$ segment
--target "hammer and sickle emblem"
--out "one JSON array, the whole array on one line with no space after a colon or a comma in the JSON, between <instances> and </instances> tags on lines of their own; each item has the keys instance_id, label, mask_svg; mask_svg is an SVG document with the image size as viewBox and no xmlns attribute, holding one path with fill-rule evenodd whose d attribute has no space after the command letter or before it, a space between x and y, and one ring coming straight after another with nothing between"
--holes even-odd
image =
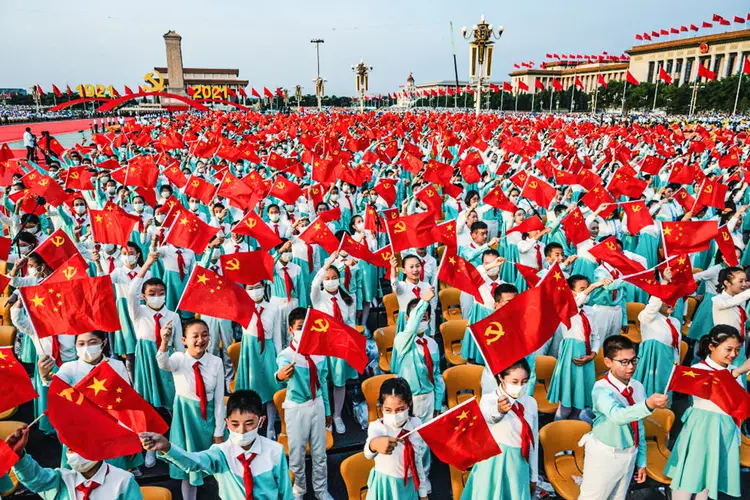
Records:
<instances>
[{"instance_id":1,"label":"hammer and sickle emblem","mask_svg":"<svg viewBox=\"0 0 750 500\"><path fill-rule=\"evenodd\" d=\"M47 178L40 180L39 183L40 186L45 186L49 183L49 179L45 179Z\"/></svg>"},{"instance_id":2,"label":"hammer and sickle emblem","mask_svg":"<svg viewBox=\"0 0 750 500\"><path fill-rule=\"evenodd\" d=\"M728 241L730 238L730 236L728 232L722 232L722 237L724 241Z\"/></svg>"},{"instance_id":3,"label":"hammer and sickle emblem","mask_svg":"<svg viewBox=\"0 0 750 500\"><path fill-rule=\"evenodd\" d=\"M394 233L401 233L406 231L406 226L405 222L401 221L398 221L394 226Z\"/></svg>"},{"instance_id":4,"label":"hammer and sickle emblem","mask_svg":"<svg viewBox=\"0 0 750 500\"><path fill-rule=\"evenodd\" d=\"M712 193L713 189L712 190L712 185L709 185L705 187L704 191L709 194Z\"/></svg>"},{"instance_id":5,"label":"hammer and sickle emblem","mask_svg":"<svg viewBox=\"0 0 750 500\"><path fill-rule=\"evenodd\" d=\"M71 402L73 402L78 405L81 405L84 397L82 393L75 391L73 387L62 390L58 395L66 399ZM73 399L73 395L77 392L78 398L75 402Z\"/></svg>"},{"instance_id":6,"label":"hammer and sickle emblem","mask_svg":"<svg viewBox=\"0 0 750 500\"><path fill-rule=\"evenodd\" d=\"M240 266L239 260L235 258L234 258L226 262L226 269L229 270L234 271L239 270Z\"/></svg>"},{"instance_id":7,"label":"hammer and sickle emblem","mask_svg":"<svg viewBox=\"0 0 750 500\"><path fill-rule=\"evenodd\" d=\"M488 337L485 342L487 346L499 340L505 334L504 330L502 326L499 322L493 322L485 329L484 336Z\"/></svg>"},{"instance_id":8,"label":"hammer and sickle emblem","mask_svg":"<svg viewBox=\"0 0 750 500\"><path fill-rule=\"evenodd\" d=\"M525 174L521 174L520 176L519 174L519 178L521 181L525 181L526 177L526 175Z\"/></svg>"},{"instance_id":9,"label":"hammer and sickle emblem","mask_svg":"<svg viewBox=\"0 0 750 500\"><path fill-rule=\"evenodd\" d=\"M79 177L79 173L77 172L72 172L70 176L71 176L72 179L78 179Z\"/></svg>"},{"instance_id":10,"label":"hammer and sickle emblem","mask_svg":"<svg viewBox=\"0 0 750 500\"><path fill-rule=\"evenodd\" d=\"M63 245L65 241L64 237L60 236L56 236L49 239L51 242L55 247L59 247Z\"/></svg>"},{"instance_id":11,"label":"hammer and sickle emblem","mask_svg":"<svg viewBox=\"0 0 750 500\"><path fill-rule=\"evenodd\" d=\"M73 266L67 266L63 271L63 275L64 275L66 279L70 280L75 276L77 272L77 268Z\"/></svg>"},{"instance_id":12,"label":"hammer and sickle emblem","mask_svg":"<svg viewBox=\"0 0 750 500\"><path fill-rule=\"evenodd\" d=\"M614 242L610 241L611 242L607 242L606 245L609 250L614 251L616 248L616 246Z\"/></svg>"},{"instance_id":13,"label":"hammer and sickle emblem","mask_svg":"<svg viewBox=\"0 0 750 500\"><path fill-rule=\"evenodd\" d=\"M256 226L257 222L257 220L255 219L247 219L245 222L246 225L251 229L252 229Z\"/></svg>"},{"instance_id":14,"label":"hammer and sickle emblem","mask_svg":"<svg viewBox=\"0 0 750 500\"><path fill-rule=\"evenodd\" d=\"M642 207L641 205L635 205L634 207L633 205L632 211L635 213L640 211Z\"/></svg>"},{"instance_id":15,"label":"hammer and sickle emblem","mask_svg":"<svg viewBox=\"0 0 750 500\"><path fill-rule=\"evenodd\" d=\"M283 181L279 181L276 186L278 190L279 189L284 189L285 185Z\"/></svg>"},{"instance_id":16,"label":"hammer and sickle emblem","mask_svg":"<svg viewBox=\"0 0 750 500\"><path fill-rule=\"evenodd\" d=\"M536 189L538 187L538 183L535 181L533 181L529 183L529 187L532 189Z\"/></svg>"},{"instance_id":17,"label":"hammer and sickle emblem","mask_svg":"<svg viewBox=\"0 0 750 500\"><path fill-rule=\"evenodd\" d=\"M195 180L194 180L190 182L193 187L198 187L199 185L199 181Z\"/></svg>"},{"instance_id":18,"label":"hammer and sickle emblem","mask_svg":"<svg viewBox=\"0 0 750 500\"><path fill-rule=\"evenodd\" d=\"M427 190L426 193L428 197L433 197L435 193L431 190Z\"/></svg>"},{"instance_id":19,"label":"hammer and sickle emblem","mask_svg":"<svg viewBox=\"0 0 750 500\"><path fill-rule=\"evenodd\" d=\"M323 333L327 332L330 326L328 321L322 318L318 318L313 322L313 326L311 327L311 331L319 333Z\"/></svg>"},{"instance_id":20,"label":"hammer and sickle emblem","mask_svg":"<svg viewBox=\"0 0 750 500\"><path fill-rule=\"evenodd\" d=\"M319 194L319 192L318 188L313 188L312 191L313 194L315 195Z\"/></svg>"},{"instance_id":21,"label":"hammer and sickle emblem","mask_svg":"<svg viewBox=\"0 0 750 500\"><path fill-rule=\"evenodd\" d=\"M392 255L391 252L384 252L381 256L384 261L388 261L390 260Z\"/></svg>"},{"instance_id":22,"label":"hammer and sickle emblem","mask_svg":"<svg viewBox=\"0 0 750 500\"><path fill-rule=\"evenodd\" d=\"M163 77L159 71L147 73L144 77L144 82L150 85L143 88L147 92L159 92L164 90L164 81Z\"/></svg>"}]
</instances>

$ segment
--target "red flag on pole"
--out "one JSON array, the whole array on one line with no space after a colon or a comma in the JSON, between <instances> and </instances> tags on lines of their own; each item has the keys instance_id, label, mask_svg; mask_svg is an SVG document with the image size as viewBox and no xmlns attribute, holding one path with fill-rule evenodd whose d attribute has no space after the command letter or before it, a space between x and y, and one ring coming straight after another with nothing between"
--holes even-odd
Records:
<instances>
[{"instance_id":1,"label":"red flag on pole","mask_svg":"<svg viewBox=\"0 0 750 500\"><path fill-rule=\"evenodd\" d=\"M394 252L399 252L406 249L426 247L435 242L435 218L430 212L410 215L400 217L390 220L386 220L386 225Z\"/></svg>"},{"instance_id":2,"label":"red flag on pole","mask_svg":"<svg viewBox=\"0 0 750 500\"><path fill-rule=\"evenodd\" d=\"M654 224L654 221L646 205L644 200L635 200L637 201L623 203L620 205L627 217L627 226L629 234L637 234L645 227Z\"/></svg>"},{"instance_id":3,"label":"red flag on pole","mask_svg":"<svg viewBox=\"0 0 750 500\"><path fill-rule=\"evenodd\" d=\"M217 274L197 264L191 274L182 296L176 309L187 311L203 315L208 315L236 322L247 328L255 312L255 306L254 302L243 288L228 278ZM215 306L221 304L220 309Z\"/></svg>"},{"instance_id":4,"label":"red flag on pole","mask_svg":"<svg viewBox=\"0 0 750 500\"><path fill-rule=\"evenodd\" d=\"M243 219L232 228L232 232L249 236L255 239L263 250L268 250L282 243L280 237L262 220L258 214L250 210Z\"/></svg>"},{"instance_id":5,"label":"red flag on pole","mask_svg":"<svg viewBox=\"0 0 750 500\"><path fill-rule=\"evenodd\" d=\"M307 312L299 345L296 350L301 354L329 356L343 359L361 375L369 362L366 352L366 338L351 327L320 311L310 308Z\"/></svg>"},{"instance_id":6,"label":"red flag on pole","mask_svg":"<svg viewBox=\"0 0 750 500\"><path fill-rule=\"evenodd\" d=\"M626 81L630 84L635 86L639 85L640 82L629 72L631 71L627 71L626 74Z\"/></svg>"},{"instance_id":7,"label":"red flag on pole","mask_svg":"<svg viewBox=\"0 0 750 500\"><path fill-rule=\"evenodd\" d=\"M481 303L483 299L481 294L479 288L484 285L484 279L474 265L468 262L457 254L456 249L451 247L447 247L438 269L438 279L472 296Z\"/></svg>"},{"instance_id":8,"label":"red flag on pole","mask_svg":"<svg viewBox=\"0 0 750 500\"><path fill-rule=\"evenodd\" d=\"M750 394L733 378L730 370L723 369L717 370L709 370L680 366L675 366L675 370L666 389L710 400L739 423L750 418Z\"/></svg>"},{"instance_id":9,"label":"red flag on pole","mask_svg":"<svg viewBox=\"0 0 750 500\"><path fill-rule=\"evenodd\" d=\"M665 253L668 255L687 254L709 250L711 241L717 237L718 233L718 221L714 220L708 221L692 221L662 222L662 231L665 247Z\"/></svg>"},{"instance_id":10,"label":"red flag on pole","mask_svg":"<svg viewBox=\"0 0 750 500\"><path fill-rule=\"evenodd\" d=\"M175 219L171 226L165 242L174 246L189 249L193 251L197 254L201 254L214 237L219 231L219 227L214 227L207 224L189 210L183 210Z\"/></svg>"},{"instance_id":11,"label":"red flag on pole","mask_svg":"<svg viewBox=\"0 0 750 500\"><path fill-rule=\"evenodd\" d=\"M249 252L239 252L220 256L220 263L223 274L225 277L235 282L247 285L252 285L261 281L269 280L273 280L274 264L274 258L266 251L260 250Z\"/></svg>"},{"instance_id":12,"label":"red flag on pole","mask_svg":"<svg viewBox=\"0 0 750 500\"><path fill-rule=\"evenodd\" d=\"M15 357L12 346L0 347L0 375L3 381L3 389L0 393L0 412L4 412L21 405L38 397L29 377L25 370Z\"/></svg>"}]
</instances>

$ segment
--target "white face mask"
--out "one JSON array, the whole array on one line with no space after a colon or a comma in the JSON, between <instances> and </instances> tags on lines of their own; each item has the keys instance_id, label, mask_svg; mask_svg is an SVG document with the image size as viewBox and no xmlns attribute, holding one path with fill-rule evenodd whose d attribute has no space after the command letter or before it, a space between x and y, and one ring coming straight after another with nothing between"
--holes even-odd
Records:
<instances>
[{"instance_id":1,"label":"white face mask","mask_svg":"<svg viewBox=\"0 0 750 500\"><path fill-rule=\"evenodd\" d=\"M332 201L336 201L338 198L338 194L331 194L329 198Z\"/></svg>"},{"instance_id":2,"label":"white face mask","mask_svg":"<svg viewBox=\"0 0 750 500\"><path fill-rule=\"evenodd\" d=\"M30 246L19 246L19 251L20 249L21 254L26 255L30 253L32 249Z\"/></svg>"},{"instance_id":3,"label":"white face mask","mask_svg":"<svg viewBox=\"0 0 750 500\"><path fill-rule=\"evenodd\" d=\"M500 269L497 267L496 267L486 271L487 275L494 280L499 274Z\"/></svg>"},{"instance_id":4,"label":"white face mask","mask_svg":"<svg viewBox=\"0 0 750 500\"><path fill-rule=\"evenodd\" d=\"M190 202L188 203L190 211L196 211L198 207L198 203L196 202Z\"/></svg>"},{"instance_id":5,"label":"white face mask","mask_svg":"<svg viewBox=\"0 0 750 500\"><path fill-rule=\"evenodd\" d=\"M285 252L280 255L280 259L285 262L287 262L291 261L292 257L292 252Z\"/></svg>"},{"instance_id":6,"label":"white face mask","mask_svg":"<svg viewBox=\"0 0 750 500\"><path fill-rule=\"evenodd\" d=\"M122 255L121 257L121 261L126 265L130 266L134 265L137 261L137 256L129 255Z\"/></svg>"},{"instance_id":7,"label":"white face mask","mask_svg":"<svg viewBox=\"0 0 750 500\"><path fill-rule=\"evenodd\" d=\"M508 396L512 398L517 399L524 395L526 393L527 385L529 384L523 384L519 385L506 383L504 389Z\"/></svg>"},{"instance_id":8,"label":"white face mask","mask_svg":"<svg viewBox=\"0 0 750 500\"><path fill-rule=\"evenodd\" d=\"M77 472L82 473L86 472L90 470L100 462L96 461L91 461L86 459L82 457L76 453L68 453L67 456L68 465L69 465L71 469Z\"/></svg>"},{"instance_id":9,"label":"white face mask","mask_svg":"<svg viewBox=\"0 0 750 500\"><path fill-rule=\"evenodd\" d=\"M161 195L162 200L165 200L169 198L170 194L169 192L162 192Z\"/></svg>"},{"instance_id":10,"label":"white face mask","mask_svg":"<svg viewBox=\"0 0 750 500\"><path fill-rule=\"evenodd\" d=\"M33 226L31 227L27 227L26 230L27 231L33 234L38 234L40 229L39 226Z\"/></svg>"},{"instance_id":11,"label":"white face mask","mask_svg":"<svg viewBox=\"0 0 750 500\"><path fill-rule=\"evenodd\" d=\"M155 218L158 223L162 223L165 220L166 216L165 214L161 213L155 215Z\"/></svg>"},{"instance_id":12,"label":"white face mask","mask_svg":"<svg viewBox=\"0 0 750 500\"><path fill-rule=\"evenodd\" d=\"M74 205L74 210L77 214L81 215L85 213L86 211L86 206L84 205L76 205L75 207Z\"/></svg>"},{"instance_id":13,"label":"white face mask","mask_svg":"<svg viewBox=\"0 0 750 500\"><path fill-rule=\"evenodd\" d=\"M38 269L35 267L28 267L27 270L27 276L30 277L37 277L38 275Z\"/></svg>"},{"instance_id":14,"label":"white face mask","mask_svg":"<svg viewBox=\"0 0 750 500\"><path fill-rule=\"evenodd\" d=\"M350 187L348 186L344 186L342 189L342 190L345 194L349 194L351 191Z\"/></svg>"},{"instance_id":15,"label":"white face mask","mask_svg":"<svg viewBox=\"0 0 750 500\"><path fill-rule=\"evenodd\" d=\"M429 322L427 321L421 321L419 325L418 332L418 333L422 333L426 332L429 328Z\"/></svg>"},{"instance_id":16,"label":"white face mask","mask_svg":"<svg viewBox=\"0 0 750 500\"><path fill-rule=\"evenodd\" d=\"M337 291L339 287L339 279L332 279L330 280L324 280L323 282L323 286L325 290L325 291L330 292L332 293Z\"/></svg>"},{"instance_id":17,"label":"white face mask","mask_svg":"<svg viewBox=\"0 0 750 500\"><path fill-rule=\"evenodd\" d=\"M364 223L358 223L354 225L357 232L361 232L364 231L364 227L365 227Z\"/></svg>"},{"instance_id":18,"label":"white face mask","mask_svg":"<svg viewBox=\"0 0 750 500\"><path fill-rule=\"evenodd\" d=\"M165 295L159 296L147 296L146 301L147 305L151 308L157 310L162 308L165 302Z\"/></svg>"},{"instance_id":19,"label":"white face mask","mask_svg":"<svg viewBox=\"0 0 750 500\"><path fill-rule=\"evenodd\" d=\"M280 219L280 214L276 213L271 213L273 214L269 214L269 218L271 221L272 222L278 222Z\"/></svg>"},{"instance_id":20,"label":"white face mask","mask_svg":"<svg viewBox=\"0 0 750 500\"><path fill-rule=\"evenodd\" d=\"M252 445L258 436L258 428L257 428L245 433L239 433L229 430L229 436L230 440L236 445L242 447L246 447Z\"/></svg>"},{"instance_id":21,"label":"white face mask","mask_svg":"<svg viewBox=\"0 0 750 500\"><path fill-rule=\"evenodd\" d=\"M284 206L288 212L293 212L295 209L295 205L291 204L291 205L288 204Z\"/></svg>"},{"instance_id":22,"label":"white face mask","mask_svg":"<svg viewBox=\"0 0 750 500\"><path fill-rule=\"evenodd\" d=\"M99 358L102 353L103 347L102 343L95 345L89 345L81 347L76 347L76 350L78 358L88 363L92 362Z\"/></svg>"},{"instance_id":23,"label":"white face mask","mask_svg":"<svg viewBox=\"0 0 750 500\"><path fill-rule=\"evenodd\" d=\"M302 336L302 329L298 329L300 330L294 330L293 333L293 337L294 343L298 345L300 340Z\"/></svg>"},{"instance_id":24,"label":"white face mask","mask_svg":"<svg viewBox=\"0 0 750 500\"><path fill-rule=\"evenodd\" d=\"M111 186L107 187L107 193L110 194L114 194L116 190L116 187L114 186Z\"/></svg>"},{"instance_id":25,"label":"white face mask","mask_svg":"<svg viewBox=\"0 0 750 500\"><path fill-rule=\"evenodd\" d=\"M144 208L144 204L142 203L135 203L133 206L136 211L140 213L141 212L143 212Z\"/></svg>"},{"instance_id":26,"label":"white face mask","mask_svg":"<svg viewBox=\"0 0 750 500\"><path fill-rule=\"evenodd\" d=\"M263 300L265 292L263 288L255 288L253 289L249 289L247 292L251 299L256 302L259 302Z\"/></svg>"},{"instance_id":27,"label":"white face mask","mask_svg":"<svg viewBox=\"0 0 750 500\"><path fill-rule=\"evenodd\" d=\"M409 414L408 410L402 412L387 414L383 414L383 423L388 426L392 428L399 429L403 427L407 423L409 418Z\"/></svg>"}]
</instances>

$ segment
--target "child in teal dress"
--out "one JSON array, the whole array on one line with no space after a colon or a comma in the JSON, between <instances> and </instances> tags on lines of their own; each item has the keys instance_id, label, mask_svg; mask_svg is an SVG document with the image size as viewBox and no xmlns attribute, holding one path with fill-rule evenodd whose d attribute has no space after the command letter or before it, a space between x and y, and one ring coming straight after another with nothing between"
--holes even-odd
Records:
<instances>
[{"instance_id":1,"label":"child in teal dress","mask_svg":"<svg viewBox=\"0 0 750 500\"><path fill-rule=\"evenodd\" d=\"M476 464L472 469L461 497L462 500L482 499L493 500L530 500L535 490L538 479L538 408L535 399L528 394L530 386L529 382L530 368L525 359L521 359L500 372L497 377L499 384L497 390L482 395L480 408L494 438L501 450L500 454Z\"/></svg>"},{"instance_id":2,"label":"child in teal dress","mask_svg":"<svg viewBox=\"0 0 750 500\"><path fill-rule=\"evenodd\" d=\"M413 404L411 391L408 382L401 378L394 378L384 381L380 389L379 402L384 418L370 422L364 450L365 457L376 462L370 472L367 484L368 488L366 500L416 500L427 497L430 488L429 479L425 473L422 461L417 459L427 447L417 432L404 438L400 437L421 425L421 421L413 415Z\"/></svg>"},{"instance_id":3,"label":"child in teal dress","mask_svg":"<svg viewBox=\"0 0 750 500\"><path fill-rule=\"evenodd\" d=\"M290 500L294 499L287 460L283 446L274 441L257 435L264 422L263 403L256 392L248 390L240 390L230 395L226 407L226 426L229 431L229 440L213 445L205 451L191 453L184 450L161 435L152 433L141 433L140 438L145 449L158 453L159 458L187 473L200 473L214 476L219 486L219 499L246 499Z\"/></svg>"},{"instance_id":4,"label":"child in teal dress","mask_svg":"<svg viewBox=\"0 0 750 500\"><path fill-rule=\"evenodd\" d=\"M740 474L740 452L741 432L736 421L710 400L694 397L692 405L682 416L683 425L673 447L664 472L671 480L672 498L676 500L719 498L720 493L735 497L742 497ZM750 370L750 361L746 361L739 367L732 365L738 358L738 353L744 349L744 342L736 328L726 325L716 325L708 334L701 338L698 353L701 360L691 368L711 371L730 370L733 378L743 378Z\"/></svg>"},{"instance_id":5,"label":"child in teal dress","mask_svg":"<svg viewBox=\"0 0 750 500\"><path fill-rule=\"evenodd\" d=\"M207 352L210 337L208 325L201 319L193 319L186 322L183 331L182 341L186 347L186 351L169 354L173 326L168 322L161 330L161 343L156 358L159 368L172 374L176 391L173 408L173 416L170 428L170 440L186 452L203 452L213 445L223 443L225 424L223 417L225 413L224 394L224 371L222 359ZM203 485L204 474L200 471L188 472L177 466L171 466L170 477L182 481L181 486L183 500L195 500L197 496L197 487Z\"/></svg>"}]
</instances>

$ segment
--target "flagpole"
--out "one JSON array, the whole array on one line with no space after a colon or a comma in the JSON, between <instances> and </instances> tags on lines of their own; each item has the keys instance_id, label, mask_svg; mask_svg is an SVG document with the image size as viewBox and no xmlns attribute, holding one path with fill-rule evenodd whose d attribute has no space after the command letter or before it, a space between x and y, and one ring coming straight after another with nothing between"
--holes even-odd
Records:
<instances>
[{"instance_id":1,"label":"flagpole","mask_svg":"<svg viewBox=\"0 0 750 500\"><path fill-rule=\"evenodd\" d=\"M667 393L675 372L678 365L677 363L673 363L672 369L666 385L664 390L664 394L666 394Z\"/></svg>"},{"instance_id":2,"label":"flagpole","mask_svg":"<svg viewBox=\"0 0 750 500\"><path fill-rule=\"evenodd\" d=\"M537 90L536 87L534 93L532 93L532 98L531 109L532 114L534 110L534 106L535 96Z\"/></svg>"},{"instance_id":3,"label":"flagpole","mask_svg":"<svg viewBox=\"0 0 750 500\"><path fill-rule=\"evenodd\" d=\"M743 56L742 61L740 65L740 70L738 74L738 83L735 101L732 115L736 115L737 108L740 91L741 83L744 73L744 63L747 56Z\"/></svg>"},{"instance_id":4,"label":"flagpole","mask_svg":"<svg viewBox=\"0 0 750 500\"><path fill-rule=\"evenodd\" d=\"M505 93L504 88L501 92L501 96L500 111L504 110L503 109L504 93ZM736 106L735 107L736 109Z\"/></svg>"},{"instance_id":5,"label":"flagpole","mask_svg":"<svg viewBox=\"0 0 750 500\"><path fill-rule=\"evenodd\" d=\"M402 440L409 436L411 434L420 430L425 427L429 425L434 421L438 419L442 418L449 413L455 412L461 407L468 404L477 398L473 397L461 403L451 408L447 411L428 421L398 438Z\"/></svg>"},{"instance_id":6,"label":"flagpole","mask_svg":"<svg viewBox=\"0 0 750 500\"><path fill-rule=\"evenodd\" d=\"M600 87L599 78L600 74L598 72L597 77L597 81L595 90L595 94L593 103L592 114L595 114L596 110L599 85Z\"/></svg>"},{"instance_id":7,"label":"flagpole","mask_svg":"<svg viewBox=\"0 0 750 500\"><path fill-rule=\"evenodd\" d=\"M657 99L659 83L659 78L657 78L656 81L655 92L652 110L653 113L655 110Z\"/></svg>"},{"instance_id":8,"label":"flagpole","mask_svg":"<svg viewBox=\"0 0 750 500\"><path fill-rule=\"evenodd\" d=\"M571 103L570 110L571 114L574 110L575 98L575 92L577 75L574 72L574 83L572 88L571 99Z\"/></svg>"},{"instance_id":9,"label":"flagpole","mask_svg":"<svg viewBox=\"0 0 750 500\"><path fill-rule=\"evenodd\" d=\"M515 112L519 111L518 110L518 97L519 93L517 92L515 96Z\"/></svg>"},{"instance_id":10,"label":"flagpole","mask_svg":"<svg viewBox=\"0 0 750 500\"><path fill-rule=\"evenodd\" d=\"M623 90L622 105L621 110L621 114L624 118L625 111L624 110L626 95L626 93L628 83L626 78L625 83Z\"/></svg>"},{"instance_id":11,"label":"flagpole","mask_svg":"<svg viewBox=\"0 0 750 500\"><path fill-rule=\"evenodd\" d=\"M552 113L553 106L554 92L555 92L554 87L551 89L550 102L550 113Z\"/></svg>"},{"instance_id":12,"label":"flagpole","mask_svg":"<svg viewBox=\"0 0 750 500\"><path fill-rule=\"evenodd\" d=\"M181 295L177 305L175 308L175 311L179 310L186 290L188 286L186 286ZM189 284L197 268L203 266L197 265L195 266L194 266L191 272L187 282ZM157 350L158 348L160 346L157 346Z\"/></svg>"},{"instance_id":13,"label":"flagpole","mask_svg":"<svg viewBox=\"0 0 750 500\"><path fill-rule=\"evenodd\" d=\"M662 243L664 254L665 261L667 258L668 260L668 254L667 250L666 243L663 226L663 221L659 221L659 227L661 234Z\"/></svg>"}]
</instances>

